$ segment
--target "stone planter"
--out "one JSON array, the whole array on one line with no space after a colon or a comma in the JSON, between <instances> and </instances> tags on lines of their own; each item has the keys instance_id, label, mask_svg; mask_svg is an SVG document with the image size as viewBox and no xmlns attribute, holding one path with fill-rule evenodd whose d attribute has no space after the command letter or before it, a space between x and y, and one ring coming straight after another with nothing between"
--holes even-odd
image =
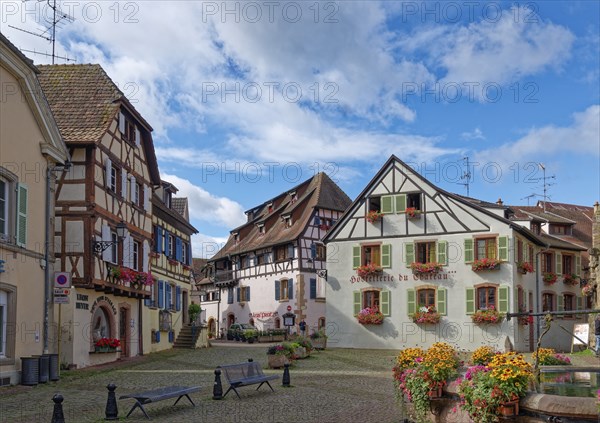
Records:
<instances>
[{"instance_id":1,"label":"stone planter","mask_svg":"<svg viewBox=\"0 0 600 423\"><path fill-rule=\"evenodd\" d=\"M268 364L269 368L280 368L284 367L285 364L289 364L290 362L286 356L284 355L267 355L268 359Z\"/></svg>"},{"instance_id":2,"label":"stone planter","mask_svg":"<svg viewBox=\"0 0 600 423\"><path fill-rule=\"evenodd\" d=\"M311 339L311 343L312 343L314 349L319 350L326 350L327 338L317 338L315 339Z\"/></svg>"},{"instance_id":3,"label":"stone planter","mask_svg":"<svg viewBox=\"0 0 600 423\"><path fill-rule=\"evenodd\" d=\"M272 338L271 336L258 336L257 341L257 342L262 343L267 342L271 342Z\"/></svg>"},{"instance_id":4,"label":"stone planter","mask_svg":"<svg viewBox=\"0 0 600 423\"><path fill-rule=\"evenodd\" d=\"M273 335L271 338L271 342L283 342L285 340L285 336L283 335Z\"/></svg>"},{"instance_id":5,"label":"stone planter","mask_svg":"<svg viewBox=\"0 0 600 423\"><path fill-rule=\"evenodd\" d=\"M308 355L306 348L302 347L299 347L295 349L294 354L294 358L299 359L303 359L309 356Z\"/></svg>"}]
</instances>

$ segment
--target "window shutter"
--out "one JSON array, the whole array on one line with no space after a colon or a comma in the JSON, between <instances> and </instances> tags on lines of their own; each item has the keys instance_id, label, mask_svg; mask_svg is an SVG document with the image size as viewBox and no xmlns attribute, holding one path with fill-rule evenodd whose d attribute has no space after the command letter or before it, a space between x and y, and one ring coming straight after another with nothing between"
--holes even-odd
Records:
<instances>
[{"instance_id":1,"label":"window shutter","mask_svg":"<svg viewBox=\"0 0 600 423\"><path fill-rule=\"evenodd\" d=\"M529 291L527 290L523 290L523 305L522 303L523 308L527 311L529 310L528 301L528 297ZM515 313L516 312L520 311L517 309L519 308L515 309Z\"/></svg>"},{"instance_id":2,"label":"window shutter","mask_svg":"<svg viewBox=\"0 0 600 423\"><path fill-rule=\"evenodd\" d=\"M396 213L401 213L406 211L406 194L400 194L395 196L395 207Z\"/></svg>"},{"instance_id":3,"label":"window shutter","mask_svg":"<svg viewBox=\"0 0 600 423\"><path fill-rule=\"evenodd\" d=\"M380 200L380 208L381 208L380 212L386 214L393 213L393 197L391 196L382 196Z\"/></svg>"},{"instance_id":4,"label":"window shutter","mask_svg":"<svg viewBox=\"0 0 600 423\"><path fill-rule=\"evenodd\" d=\"M584 297L580 296L577 296L576 299L577 306L577 310L583 310L584 301Z\"/></svg>"},{"instance_id":5,"label":"window shutter","mask_svg":"<svg viewBox=\"0 0 600 423\"><path fill-rule=\"evenodd\" d=\"M293 279L291 278L289 279L288 280L288 299L291 300L293 299Z\"/></svg>"},{"instance_id":6,"label":"window shutter","mask_svg":"<svg viewBox=\"0 0 600 423\"><path fill-rule=\"evenodd\" d=\"M498 289L498 311L501 313L507 313L509 310L509 287L507 286L500 286Z\"/></svg>"},{"instance_id":7,"label":"window shutter","mask_svg":"<svg viewBox=\"0 0 600 423\"><path fill-rule=\"evenodd\" d=\"M473 288L466 288L466 313L467 315L474 314L475 312L475 289Z\"/></svg>"},{"instance_id":8,"label":"window shutter","mask_svg":"<svg viewBox=\"0 0 600 423\"><path fill-rule=\"evenodd\" d=\"M143 263L142 266L142 271L144 272L148 272L149 270L149 244L147 240L143 241L142 253L143 255L142 259Z\"/></svg>"},{"instance_id":9,"label":"window shutter","mask_svg":"<svg viewBox=\"0 0 600 423\"><path fill-rule=\"evenodd\" d=\"M312 243L310 248L311 250L311 258L314 259L316 258L316 244Z\"/></svg>"},{"instance_id":10,"label":"window shutter","mask_svg":"<svg viewBox=\"0 0 600 423\"><path fill-rule=\"evenodd\" d=\"M557 294L557 311L564 311L564 299L563 295ZM557 315L557 317L562 317L561 315Z\"/></svg>"},{"instance_id":11,"label":"window shutter","mask_svg":"<svg viewBox=\"0 0 600 423\"><path fill-rule=\"evenodd\" d=\"M438 241L437 246L437 262L443 265L447 265L447 248L448 244L447 241Z\"/></svg>"},{"instance_id":12,"label":"window shutter","mask_svg":"<svg viewBox=\"0 0 600 423\"><path fill-rule=\"evenodd\" d=\"M131 237L128 232L126 235L124 239L123 240L123 266L126 267L131 268L132 266L132 241Z\"/></svg>"},{"instance_id":13,"label":"window shutter","mask_svg":"<svg viewBox=\"0 0 600 423\"><path fill-rule=\"evenodd\" d=\"M151 307L152 305L152 300L151 298L148 298L144 299L144 305L147 307Z\"/></svg>"},{"instance_id":14,"label":"window shutter","mask_svg":"<svg viewBox=\"0 0 600 423\"><path fill-rule=\"evenodd\" d=\"M311 278L310 281L309 294L309 298L311 299L315 299L316 297L317 282L316 278Z\"/></svg>"},{"instance_id":15,"label":"window shutter","mask_svg":"<svg viewBox=\"0 0 600 423\"><path fill-rule=\"evenodd\" d=\"M581 256L579 253L575 258L575 274L579 276L581 275Z\"/></svg>"},{"instance_id":16,"label":"window shutter","mask_svg":"<svg viewBox=\"0 0 600 423\"><path fill-rule=\"evenodd\" d=\"M130 200L135 204L136 198L135 200L135 195L137 184L135 177L132 175L130 175Z\"/></svg>"},{"instance_id":17,"label":"window shutter","mask_svg":"<svg viewBox=\"0 0 600 423\"><path fill-rule=\"evenodd\" d=\"M162 252L162 228L158 226L155 227L154 250L155 252L160 253Z\"/></svg>"},{"instance_id":18,"label":"window shutter","mask_svg":"<svg viewBox=\"0 0 600 423\"><path fill-rule=\"evenodd\" d=\"M474 259L474 240L471 238L466 238L468 239L464 239L464 257L465 263L472 263Z\"/></svg>"},{"instance_id":19,"label":"window shutter","mask_svg":"<svg viewBox=\"0 0 600 423\"><path fill-rule=\"evenodd\" d=\"M236 294L237 302L240 302L241 300L241 289L242 288L238 287L236 289Z\"/></svg>"},{"instance_id":20,"label":"window shutter","mask_svg":"<svg viewBox=\"0 0 600 423\"><path fill-rule=\"evenodd\" d=\"M141 134L138 128L136 126L135 133L135 143L139 148L141 141Z\"/></svg>"},{"instance_id":21,"label":"window shutter","mask_svg":"<svg viewBox=\"0 0 600 423\"><path fill-rule=\"evenodd\" d=\"M443 315L447 315L447 292L446 288L438 288L437 291L437 310L439 314Z\"/></svg>"},{"instance_id":22,"label":"window shutter","mask_svg":"<svg viewBox=\"0 0 600 423\"><path fill-rule=\"evenodd\" d=\"M176 286L176 307L176 311L181 311L181 288L180 286Z\"/></svg>"},{"instance_id":23,"label":"window shutter","mask_svg":"<svg viewBox=\"0 0 600 423\"><path fill-rule=\"evenodd\" d=\"M107 241L111 241L111 234L110 227L107 225L102 225L101 230L101 240L106 242ZM113 249L109 248L102 252L102 260L110 262L111 262L115 259L112 256L112 250Z\"/></svg>"},{"instance_id":24,"label":"window shutter","mask_svg":"<svg viewBox=\"0 0 600 423\"><path fill-rule=\"evenodd\" d=\"M143 187L144 203L144 210L149 210L150 208L150 204L151 190L148 186L144 185Z\"/></svg>"},{"instance_id":25,"label":"window shutter","mask_svg":"<svg viewBox=\"0 0 600 423\"><path fill-rule=\"evenodd\" d=\"M556 253L556 267L555 265L556 270L556 274L560 276L561 275L563 274L562 263L562 257L561 253Z\"/></svg>"},{"instance_id":26,"label":"window shutter","mask_svg":"<svg viewBox=\"0 0 600 423\"><path fill-rule=\"evenodd\" d=\"M355 269L361 266L361 247L359 246L354 246L352 247L353 255L353 269Z\"/></svg>"},{"instance_id":27,"label":"window shutter","mask_svg":"<svg viewBox=\"0 0 600 423\"><path fill-rule=\"evenodd\" d=\"M390 268L391 266L391 245L389 244L383 244L381 247L381 266L384 268Z\"/></svg>"},{"instance_id":28,"label":"window shutter","mask_svg":"<svg viewBox=\"0 0 600 423\"><path fill-rule=\"evenodd\" d=\"M281 281L277 280L275 282L275 300L278 301L280 300L280 282Z\"/></svg>"},{"instance_id":29,"label":"window shutter","mask_svg":"<svg viewBox=\"0 0 600 423\"><path fill-rule=\"evenodd\" d=\"M250 302L250 287L248 287L250 286L246 287L246 301Z\"/></svg>"},{"instance_id":30,"label":"window shutter","mask_svg":"<svg viewBox=\"0 0 600 423\"><path fill-rule=\"evenodd\" d=\"M233 304L234 300L233 295L233 287L229 287L228 290L228 298L227 303L229 304Z\"/></svg>"},{"instance_id":31,"label":"window shutter","mask_svg":"<svg viewBox=\"0 0 600 423\"><path fill-rule=\"evenodd\" d=\"M319 216L315 216L314 223L317 226L321 225L320 224L320 218Z\"/></svg>"},{"instance_id":32,"label":"window shutter","mask_svg":"<svg viewBox=\"0 0 600 423\"><path fill-rule=\"evenodd\" d=\"M181 262L182 260L182 242L181 238L177 237L175 240L175 249L176 247L175 256L176 260Z\"/></svg>"},{"instance_id":33,"label":"window shutter","mask_svg":"<svg viewBox=\"0 0 600 423\"><path fill-rule=\"evenodd\" d=\"M105 187L108 188L110 187L112 163L111 159L107 157L105 160Z\"/></svg>"},{"instance_id":34,"label":"window shutter","mask_svg":"<svg viewBox=\"0 0 600 423\"><path fill-rule=\"evenodd\" d=\"M127 199L127 186L128 174L123 168L121 171L121 196L125 199Z\"/></svg>"},{"instance_id":35,"label":"window shutter","mask_svg":"<svg viewBox=\"0 0 600 423\"><path fill-rule=\"evenodd\" d=\"M410 267L413 262L415 262L414 249L414 244L412 243L404 243L405 258L406 266L406 267Z\"/></svg>"},{"instance_id":36,"label":"window shutter","mask_svg":"<svg viewBox=\"0 0 600 423\"><path fill-rule=\"evenodd\" d=\"M289 246L288 244L288 259L293 259L294 257L294 246L290 244Z\"/></svg>"},{"instance_id":37,"label":"window shutter","mask_svg":"<svg viewBox=\"0 0 600 423\"><path fill-rule=\"evenodd\" d=\"M525 295L525 291L521 288L517 287L513 289L513 312L519 312L519 297L518 293L521 292L524 299Z\"/></svg>"},{"instance_id":38,"label":"window shutter","mask_svg":"<svg viewBox=\"0 0 600 423\"><path fill-rule=\"evenodd\" d=\"M123 113L121 111L119 114L119 130L123 135L125 132L125 117Z\"/></svg>"},{"instance_id":39,"label":"window shutter","mask_svg":"<svg viewBox=\"0 0 600 423\"><path fill-rule=\"evenodd\" d=\"M416 294L415 289L408 289L406 290L407 294L407 314L410 315L414 314L416 311Z\"/></svg>"},{"instance_id":40,"label":"window shutter","mask_svg":"<svg viewBox=\"0 0 600 423\"><path fill-rule=\"evenodd\" d=\"M163 235L165 246L165 255L169 258L172 252L170 250L170 244L169 239L170 235L167 230L163 230Z\"/></svg>"},{"instance_id":41,"label":"window shutter","mask_svg":"<svg viewBox=\"0 0 600 423\"><path fill-rule=\"evenodd\" d=\"M527 243L523 243L523 262L529 262L529 244Z\"/></svg>"},{"instance_id":42,"label":"window shutter","mask_svg":"<svg viewBox=\"0 0 600 423\"><path fill-rule=\"evenodd\" d=\"M353 308L354 316L358 315L362 308L361 299L361 292L359 291L353 291Z\"/></svg>"},{"instance_id":43,"label":"window shutter","mask_svg":"<svg viewBox=\"0 0 600 423\"><path fill-rule=\"evenodd\" d=\"M159 280L158 283L158 308L163 308L164 306L164 282L161 280Z\"/></svg>"},{"instance_id":44,"label":"window shutter","mask_svg":"<svg viewBox=\"0 0 600 423\"><path fill-rule=\"evenodd\" d=\"M391 298L390 291L388 290L382 290L380 293L380 309L381 313L385 316L390 316L391 314Z\"/></svg>"},{"instance_id":45,"label":"window shutter","mask_svg":"<svg viewBox=\"0 0 600 423\"><path fill-rule=\"evenodd\" d=\"M172 299L171 298L171 292L172 288L170 284L167 282L165 282L166 287L165 304L164 308L167 309L171 308Z\"/></svg>"},{"instance_id":46,"label":"window shutter","mask_svg":"<svg viewBox=\"0 0 600 423\"><path fill-rule=\"evenodd\" d=\"M508 248L509 244L508 237L506 236L500 236L498 239L498 244L499 252L498 256L500 261L508 261Z\"/></svg>"}]
</instances>

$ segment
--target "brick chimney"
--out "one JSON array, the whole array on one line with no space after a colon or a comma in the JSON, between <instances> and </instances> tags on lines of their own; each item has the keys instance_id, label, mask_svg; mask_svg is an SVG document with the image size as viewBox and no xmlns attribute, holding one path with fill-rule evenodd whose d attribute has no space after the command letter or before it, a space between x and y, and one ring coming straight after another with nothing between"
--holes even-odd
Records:
<instances>
[{"instance_id":1,"label":"brick chimney","mask_svg":"<svg viewBox=\"0 0 600 423\"><path fill-rule=\"evenodd\" d=\"M499 198L496 202L497 205L502 206L503 206L503 202L501 198Z\"/></svg>"}]
</instances>

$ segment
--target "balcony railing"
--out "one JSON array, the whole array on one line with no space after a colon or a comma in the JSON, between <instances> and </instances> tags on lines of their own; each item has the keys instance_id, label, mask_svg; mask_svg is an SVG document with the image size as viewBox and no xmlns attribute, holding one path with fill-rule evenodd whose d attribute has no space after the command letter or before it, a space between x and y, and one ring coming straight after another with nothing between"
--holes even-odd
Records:
<instances>
[{"instance_id":1,"label":"balcony railing","mask_svg":"<svg viewBox=\"0 0 600 423\"><path fill-rule=\"evenodd\" d=\"M235 283L237 274L236 275L236 271L232 270L217 270L213 278L214 280L215 285L227 285Z\"/></svg>"}]
</instances>

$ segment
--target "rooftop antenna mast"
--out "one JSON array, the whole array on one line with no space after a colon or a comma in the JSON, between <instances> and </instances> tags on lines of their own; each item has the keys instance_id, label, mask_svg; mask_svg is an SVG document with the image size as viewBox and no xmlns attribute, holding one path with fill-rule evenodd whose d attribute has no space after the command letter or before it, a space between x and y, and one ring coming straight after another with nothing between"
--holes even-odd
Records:
<instances>
[{"instance_id":1,"label":"rooftop antenna mast","mask_svg":"<svg viewBox=\"0 0 600 423\"><path fill-rule=\"evenodd\" d=\"M469 163L469 158L468 156L463 158L463 161L467 162L466 163L466 170L460 178L462 180L466 180L466 182L462 183L461 184L466 187L467 197L469 197L471 175Z\"/></svg>"},{"instance_id":2,"label":"rooftop antenna mast","mask_svg":"<svg viewBox=\"0 0 600 423\"><path fill-rule=\"evenodd\" d=\"M530 199L537 196L537 194L533 194L529 195L525 197L521 198L521 200L523 200L527 199L528 207L530 204Z\"/></svg>"},{"instance_id":3,"label":"rooftop antenna mast","mask_svg":"<svg viewBox=\"0 0 600 423\"><path fill-rule=\"evenodd\" d=\"M546 170L545 166L541 163L537 165L542 169L543 173L543 174L542 178L536 178L533 180L539 181L543 181L543 193L542 198L543 204L543 208L544 214L546 211L546 201L551 198L547 195L548 187L549 187L556 184L554 183L549 183L548 180L553 179L557 178L556 177L555 175L550 176L546 176ZM540 194L535 194L538 195Z\"/></svg>"},{"instance_id":4,"label":"rooftop antenna mast","mask_svg":"<svg viewBox=\"0 0 600 423\"><path fill-rule=\"evenodd\" d=\"M59 9L57 5L57 0L37 0L38 4L46 1L48 6L52 11L52 20L50 21L46 20L48 25L43 33L37 33L10 25L7 25L14 29L39 37L51 42L52 46L52 54L38 52L34 50L21 49L24 51L45 56L52 58L52 64L55 64L55 59L59 59L67 61L74 61L76 60L66 57L56 55L56 27L64 20L68 22L72 22L76 19ZM51 31L51 36L46 35Z\"/></svg>"}]
</instances>

